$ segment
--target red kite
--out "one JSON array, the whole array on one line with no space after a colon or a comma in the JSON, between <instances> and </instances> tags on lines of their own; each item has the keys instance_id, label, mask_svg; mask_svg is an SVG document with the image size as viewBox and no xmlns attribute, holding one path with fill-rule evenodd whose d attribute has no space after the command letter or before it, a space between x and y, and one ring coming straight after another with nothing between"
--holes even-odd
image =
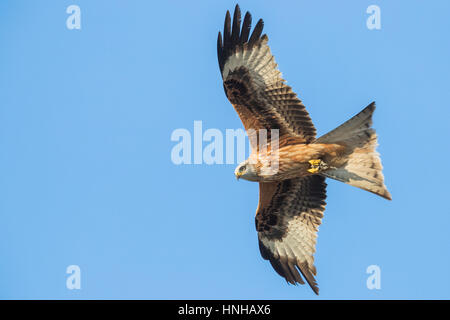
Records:
<instances>
[{"instance_id":1,"label":"red kite","mask_svg":"<svg viewBox=\"0 0 450 320\"><path fill-rule=\"evenodd\" d=\"M225 19L223 39L219 31L217 46L219 64L225 92L227 97L237 112L247 131L265 129L269 134L271 129L278 129L278 152L268 148L264 151L257 147L252 149L250 157L236 168L235 177L259 182L260 194L255 220L261 254L264 259L269 260L276 272L292 284L304 284L304 278L317 295L318 287L315 278L314 254L318 227L321 223L326 203L326 177L331 178L368 191L390 200L391 197L384 184L381 161L376 150L377 136L372 126L372 116L376 103L372 103L355 116L340 126L319 138L316 138L316 130L304 105L283 79L268 45L268 36L262 35L263 20L259 20L251 34L251 15L247 11L241 28L241 14L238 4L234 12L233 23L228 10ZM278 170L270 172L266 170L265 163L272 161L276 154L278 161ZM267 134L271 142L274 138Z\"/></svg>"}]
</instances>

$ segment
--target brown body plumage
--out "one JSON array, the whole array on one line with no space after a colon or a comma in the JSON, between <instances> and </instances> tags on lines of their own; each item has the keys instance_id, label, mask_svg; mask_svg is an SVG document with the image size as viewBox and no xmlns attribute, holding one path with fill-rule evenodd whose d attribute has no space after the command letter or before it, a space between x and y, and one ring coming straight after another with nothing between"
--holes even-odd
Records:
<instances>
[{"instance_id":1,"label":"brown body plumage","mask_svg":"<svg viewBox=\"0 0 450 320\"><path fill-rule=\"evenodd\" d=\"M259 20L251 34L251 15L247 12L241 27L241 10L236 6L232 23L230 13L226 14L223 38L220 31L217 42L218 60L226 96L233 105L249 134L263 130L267 136L267 144L258 143L258 139L252 140L252 152L249 158L235 170L236 177L259 182L260 194L255 220L261 254L263 258L269 260L276 271L290 283L304 284L303 277L318 295L318 288L315 278L314 256L317 233L325 209L326 189L325 177L329 177L374 193L388 199L392 198L384 185L381 161L375 149L377 145L377 136L371 125L376 104L372 103L355 116L334 130L317 139L316 130L302 102L283 79L268 45L268 36L262 35L263 21Z\"/></svg>"},{"instance_id":2,"label":"brown body plumage","mask_svg":"<svg viewBox=\"0 0 450 320\"><path fill-rule=\"evenodd\" d=\"M295 144L284 146L273 152L269 148L268 152L255 152L251 154L249 158L250 162L254 163L259 177L259 182L268 182L279 181L287 179L299 178L312 175L308 170L312 167L308 160L315 159L321 159L325 162L331 165L339 161L340 156L344 155L346 146L338 144ZM278 167L271 175L264 175L262 171L265 163L273 164L278 161Z\"/></svg>"}]
</instances>

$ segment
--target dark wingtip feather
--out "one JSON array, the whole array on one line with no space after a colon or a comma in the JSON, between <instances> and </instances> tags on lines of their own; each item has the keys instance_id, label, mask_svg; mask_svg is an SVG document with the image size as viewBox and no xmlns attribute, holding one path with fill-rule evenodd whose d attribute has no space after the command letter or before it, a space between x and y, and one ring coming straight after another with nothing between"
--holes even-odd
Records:
<instances>
[{"instance_id":1,"label":"dark wingtip feather","mask_svg":"<svg viewBox=\"0 0 450 320\"><path fill-rule=\"evenodd\" d=\"M217 50L218 62L221 70L223 67L223 49L222 36L220 30L218 34L217 45Z\"/></svg>"},{"instance_id":2,"label":"dark wingtip feather","mask_svg":"<svg viewBox=\"0 0 450 320\"><path fill-rule=\"evenodd\" d=\"M233 17L233 23L231 20L231 15L229 11L226 12L223 34L223 42L221 36L219 33L218 46L218 57L220 69L222 71L228 57L233 53L235 48L244 44L244 43L248 43L250 48L260 40L264 24L262 19L259 20L253 31L249 40L252 19L251 15L248 11L245 15L241 31L241 11L239 5L236 5ZM268 38L265 35L263 37Z\"/></svg>"},{"instance_id":3,"label":"dark wingtip feather","mask_svg":"<svg viewBox=\"0 0 450 320\"><path fill-rule=\"evenodd\" d=\"M269 261L276 272L287 281L287 283L294 285L300 284L304 285L305 283L300 275L301 274L316 295L319 295L319 289L316 281L313 274L316 274L316 267L309 268L308 264L305 262L300 265L294 262L288 261L287 256L283 259L279 257L275 258L271 251L265 247L263 243L259 239L259 247L261 255L264 259Z\"/></svg>"},{"instance_id":4,"label":"dark wingtip feather","mask_svg":"<svg viewBox=\"0 0 450 320\"><path fill-rule=\"evenodd\" d=\"M298 267L303 276L306 280L309 285L316 295L319 295L319 289L316 281L314 277L309 268L308 264L306 262L304 263L299 265Z\"/></svg>"},{"instance_id":5,"label":"dark wingtip feather","mask_svg":"<svg viewBox=\"0 0 450 320\"><path fill-rule=\"evenodd\" d=\"M229 10L228 12L227 10L224 25L224 48L225 48L230 45L231 35L231 18Z\"/></svg>"},{"instance_id":6,"label":"dark wingtip feather","mask_svg":"<svg viewBox=\"0 0 450 320\"><path fill-rule=\"evenodd\" d=\"M248 42L251 46L252 45L258 40L259 40L263 30L264 24L263 20L261 19L260 18L256 25Z\"/></svg>"},{"instance_id":7,"label":"dark wingtip feather","mask_svg":"<svg viewBox=\"0 0 450 320\"><path fill-rule=\"evenodd\" d=\"M248 12L246 12L244 19L243 25L242 26L242 30L240 38L240 42L243 43L247 42L250 34L252 18L251 14Z\"/></svg>"},{"instance_id":8,"label":"dark wingtip feather","mask_svg":"<svg viewBox=\"0 0 450 320\"><path fill-rule=\"evenodd\" d=\"M240 33L241 15L241 12L239 6L240 5L236 5L233 17L232 34L231 33L232 44L233 46L238 44L239 43Z\"/></svg>"}]
</instances>

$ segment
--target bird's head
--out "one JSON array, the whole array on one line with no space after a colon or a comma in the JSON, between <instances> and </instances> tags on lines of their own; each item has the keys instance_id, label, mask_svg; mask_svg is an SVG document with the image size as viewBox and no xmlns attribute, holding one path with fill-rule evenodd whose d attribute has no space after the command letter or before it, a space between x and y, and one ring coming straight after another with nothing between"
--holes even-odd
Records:
<instances>
[{"instance_id":1,"label":"bird's head","mask_svg":"<svg viewBox=\"0 0 450 320\"><path fill-rule=\"evenodd\" d=\"M237 179L243 178L243 179L251 181L258 181L258 177L259 178L257 174L256 167L247 160L239 164L235 170L235 175Z\"/></svg>"}]
</instances>

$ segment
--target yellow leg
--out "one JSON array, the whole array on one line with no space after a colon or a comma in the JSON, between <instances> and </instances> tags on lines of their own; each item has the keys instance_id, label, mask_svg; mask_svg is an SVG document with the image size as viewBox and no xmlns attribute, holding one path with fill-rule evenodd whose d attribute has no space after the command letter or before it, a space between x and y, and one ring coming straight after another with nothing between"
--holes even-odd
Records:
<instances>
[{"instance_id":1,"label":"yellow leg","mask_svg":"<svg viewBox=\"0 0 450 320\"><path fill-rule=\"evenodd\" d=\"M318 159L308 160L309 164L310 162L311 168L307 170L309 172L313 174L318 173L322 167L323 164L322 160Z\"/></svg>"},{"instance_id":2,"label":"yellow leg","mask_svg":"<svg viewBox=\"0 0 450 320\"><path fill-rule=\"evenodd\" d=\"M315 160L311 160L307 161L311 164L312 167L319 166L321 164L322 160L318 159L313 159Z\"/></svg>"}]
</instances>

